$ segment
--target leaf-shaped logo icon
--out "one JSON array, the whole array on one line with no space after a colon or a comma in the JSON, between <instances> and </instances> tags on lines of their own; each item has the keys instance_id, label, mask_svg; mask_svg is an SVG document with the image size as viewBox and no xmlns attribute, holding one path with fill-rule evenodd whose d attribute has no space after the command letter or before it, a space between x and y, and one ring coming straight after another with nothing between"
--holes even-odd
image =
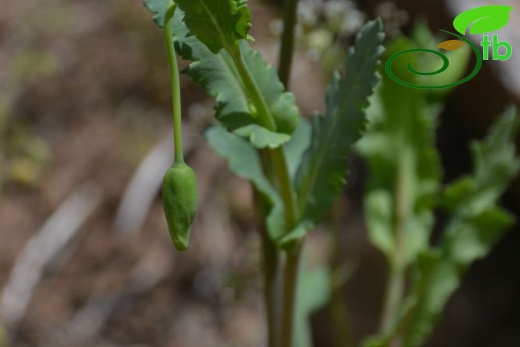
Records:
<instances>
[{"instance_id":1,"label":"leaf-shaped logo icon","mask_svg":"<svg viewBox=\"0 0 520 347\"><path fill-rule=\"evenodd\" d=\"M460 40L449 40L441 43L437 46L438 48L451 51L452 50L456 50L464 46L464 42Z\"/></svg>"},{"instance_id":2,"label":"leaf-shaped logo icon","mask_svg":"<svg viewBox=\"0 0 520 347\"><path fill-rule=\"evenodd\" d=\"M510 18L510 11L514 9L513 7L504 5L489 5L471 9L463 12L455 18L453 24L455 29L461 34L465 35L467 29L471 26L470 30L470 34L483 34L501 29L507 24Z\"/></svg>"}]
</instances>

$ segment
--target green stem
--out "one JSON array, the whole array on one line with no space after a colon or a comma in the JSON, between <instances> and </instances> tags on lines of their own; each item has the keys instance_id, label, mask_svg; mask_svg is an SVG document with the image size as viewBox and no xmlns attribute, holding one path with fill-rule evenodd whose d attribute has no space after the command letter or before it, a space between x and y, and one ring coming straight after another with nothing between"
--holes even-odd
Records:
<instances>
[{"instance_id":1,"label":"green stem","mask_svg":"<svg viewBox=\"0 0 520 347\"><path fill-rule=\"evenodd\" d=\"M382 333L390 331L392 327L393 322L396 320L399 308L400 308L402 299L404 292L404 272L400 269L396 267L392 267L390 271L385 293L383 313L381 318L379 331Z\"/></svg>"},{"instance_id":2,"label":"green stem","mask_svg":"<svg viewBox=\"0 0 520 347\"><path fill-rule=\"evenodd\" d=\"M390 268L385 293L383 311L380 323L380 332L389 332L397 318L398 313L403 299L405 288L405 276L406 266L403 260L403 246L406 220L410 209L409 202L409 193L407 189L409 161L409 156L406 151L401 157L398 168L398 172L396 185L395 208L394 243L394 251L392 259L390 259Z\"/></svg>"},{"instance_id":3,"label":"green stem","mask_svg":"<svg viewBox=\"0 0 520 347\"><path fill-rule=\"evenodd\" d=\"M165 18L165 24L163 32L167 51L168 62L170 69L172 110L173 122L174 138L175 160L175 164L179 164L184 163L182 140L182 128L180 82L179 71L176 58L174 46L174 41L172 29L172 22L177 5L171 0L169 0L168 7Z\"/></svg>"},{"instance_id":4,"label":"green stem","mask_svg":"<svg viewBox=\"0 0 520 347\"><path fill-rule=\"evenodd\" d=\"M282 323L282 334L281 347L293 347L294 341L294 332L295 314L297 295L297 287L300 261L303 247L304 240L303 238L294 251L287 254L286 265L284 272L284 301ZM284 29L280 46L280 54L278 72L279 78L284 85L288 90L294 51L294 40L296 21L296 11L299 0L286 0L283 14ZM282 190L282 195L286 209L286 219L289 223L289 231L296 225L298 209L294 204L294 198L291 196L293 216L289 215L286 200L290 198L285 196ZM294 223L289 222L293 219ZM285 195L289 195L286 191ZM293 189L291 184L291 191Z\"/></svg>"},{"instance_id":5,"label":"green stem","mask_svg":"<svg viewBox=\"0 0 520 347\"><path fill-rule=\"evenodd\" d=\"M294 191L289 173L285 156L281 147L269 150L278 185L284 205L284 211L287 224L287 230L291 230L296 225L297 219L297 210L295 202ZM233 49L229 49L228 52L232 58L253 103L257 109L261 124L268 129L272 131L276 131L276 125L271 115L266 102L260 90L247 66L244 62L238 46Z\"/></svg>"},{"instance_id":6,"label":"green stem","mask_svg":"<svg viewBox=\"0 0 520 347\"><path fill-rule=\"evenodd\" d=\"M284 206L284 212L286 223L286 230L291 231L296 226L297 220L297 209L295 201L295 196L292 183L287 165L284 150L280 147L275 149L270 150L271 159L273 164L275 176L277 177L278 187Z\"/></svg>"},{"instance_id":7,"label":"green stem","mask_svg":"<svg viewBox=\"0 0 520 347\"><path fill-rule=\"evenodd\" d=\"M239 46L236 45L231 48L227 48L226 51L230 54L237 69L253 103L256 107L260 118L260 123L266 128L272 131L276 131L276 125L271 115L266 102L248 67L243 59Z\"/></svg>"},{"instance_id":8,"label":"green stem","mask_svg":"<svg viewBox=\"0 0 520 347\"><path fill-rule=\"evenodd\" d=\"M296 311L297 293L298 293L297 286L299 274L299 268L303 247L303 240L296 245L296 249L287 253L285 269L284 270L284 280L283 311L282 316L281 347L294 347L294 331Z\"/></svg>"},{"instance_id":9,"label":"green stem","mask_svg":"<svg viewBox=\"0 0 520 347\"><path fill-rule=\"evenodd\" d=\"M331 298L328 306L330 311L335 332L336 347L349 347L353 346L351 339L350 327L346 307L341 290L348 276L345 274L344 265L342 262L341 232L341 201L339 198L335 203L331 218L333 222L331 226L332 232L332 239L333 255L331 261L330 290L331 294Z\"/></svg>"},{"instance_id":10,"label":"green stem","mask_svg":"<svg viewBox=\"0 0 520 347\"><path fill-rule=\"evenodd\" d=\"M284 284L281 333L281 347L293 347L294 339L294 330L296 310L297 292L297 287L299 272L299 267L303 246L303 238L298 244L294 250L287 252L284 273ZM284 153L282 148L270 149L271 158L273 165L276 178L277 176L278 187L284 206L284 212L286 224L286 231L291 231L296 225L298 218L298 212L295 201L295 196Z\"/></svg>"},{"instance_id":11,"label":"green stem","mask_svg":"<svg viewBox=\"0 0 520 347\"><path fill-rule=\"evenodd\" d=\"M292 64L294 49L294 40L296 21L297 23L296 15L296 11L298 3L298 0L286 0L285 2L283 20L284 28L280 45L280 55L278 72L280 79L287 89L288 89Z\"/></svg>"},{"instance_id":12,"label":"green stem","mask_svg":"<svg viewBox=\"0 0 520 347\"><path fill-rule=\"evenodd\" d=\"M284 271L284 295L281 332L281 347L293 347L294 324L299 266L303 241L301 241L294 251L287 253L286 265ZM295 195L286 160L285 155L282 148L269 149L274 172L284 207L284 213L286 224L286 231L290 231L295 227L298 220L298 212L295 200ZM238 46L226 49L232 58L253 103L257 108L260 123L269 130L276 131L276 125L263 96L251 73L243 60L240 50Z\"/></svg>"},{"instance_id":13,"label":"green stem","mask_svg":"<svg viewBox=\"0 0 520 347\"><path fill-rule=\"evenodd\" d=\"M279 295L280 291L279 280L279 254L275 244L271 240L264 225L261 231L262 243L263 264L264 278L264 298L266 306L266 313L268 332L268 347L274 347L278 346L279 316L279 309L280 311L279 300L281 299Z\"/></svg>"},{"instance_id":14,"label":"green stem","mask_svg":"<svg viewBox=\"0 0 520 347\"><path fill-rule=\"evenodd\" d=\"M266 310L266 316L268 332L268 347L278 347L279 315L280 311L281 289L280 254L275 244L271 239L268 233L266 222L267 218L267 214L271 206L256 189L253 188L256 211L256 214L260 222L260 226L264 280L264 298ZM273 172L271 163L269 159L269 152L262 149L259 153L264 174L268 178L270 182L274 182Z\"/></svg>"}]
</instances>

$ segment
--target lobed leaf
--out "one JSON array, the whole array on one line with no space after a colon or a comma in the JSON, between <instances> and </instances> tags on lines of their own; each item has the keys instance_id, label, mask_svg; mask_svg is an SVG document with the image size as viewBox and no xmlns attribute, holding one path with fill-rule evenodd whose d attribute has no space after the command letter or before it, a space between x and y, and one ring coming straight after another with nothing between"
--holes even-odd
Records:
<instances>
[{"instance_id":1,"label":"lobed leaf","mask_svg":"<svg viewBox=\"0 0 520 347\"><path fill-rule=\"evenodd\" d=\"M426 250L419 255L416 265L413 280L413 284L404 306L408 308L407 317L407 328L404 332L403 343L403 347L412 347L421 346L424 342L425 338L429 335L449 298L459 285L460 281L460 269L450 260L444 259L440 252L433 250Z\"/></svg>"},{"instance_id":2,"label":"lobed leaf","mask_svg":"<svg viewBox=\"0 0 520 347\"><path fill-rule=\"evenodd\" d=\"M520 162L515 156L515 135L518 128L518 121L515 110L511 108L497 121L484 141L474 143L472 147L474 170L472 176L463 178L450 185L445 191L443 204L453 216L447 227L443 243L444 252L456 263L466 266L476 259L486 255L492 245L499 239L502 234L514 221L508 213L496 204L508 185L518 172L520 167Z\"/></svg>"},{"instance_id":3,"label":"lobed leaf","mask_svg":"<svg viewBox=\"0 0 520 347\"><path fill-rule=\"evenodd\" d=\"M245 87L236 68L230 56L224 51L216 55L212 53L190 38L178 43L181 56L194 60L183 72L205 89L207 93L216 99L216 118L230 131L249 140L257 148L277 148L290 139L290 135L294 130L300 117L293 94L285 91L276 74L275 70L262 59L259 53L254 51L246 44L240 45L245 63L250 70L257 84L273 118L277 127L277 132L271 131L259 124L258 116L249 96L249 91Z\"/></svg>"},{"instance_id":4,"label":"lobed leaf","mask_svg":"<svg viewBox=\"0 0 520 347\"><path fill-rule=\"evenodd\" d=\"M173 28L176 52L184 59L194 61L183 72L205 89L207 93L216 99L216 117L228 130L239 136L248 139L253 146L260 149L279 147L290 139L290 135L296 127L300 118L293 93L285 92L283 84L279 81L276 71L262 59L259 53L252 50L246 42L242 42L239 46L246 66L250 71L268 107L270 114L276 124L277 132L271 131L261 125L247 89L244 85L232 59L226 51L222 50L216 55L209 48L190 32L183 22L184 14L179 8L174 13ZM163 0L146 0L145 5L155 13L156 23L164 25L164 15L166 11L167 2ZM241 3L240 8L246 5Z\"/></svg>"},{"instance_id":5,"label":"lobed leaf","mask_svg":"<svg viewBox=\"0 0 520 347\"><path fill-rule=\"evenodd\" d=\"M143 2L144 6L154 14L153 19L156 24L161 28L163 28L165 23L165 17L168 6L168 4L169 0L144 0Z\"/></svg>"},{"instance_id":6,"label":"lobed leaf","mask_svg":"<svg viewBox=\"0 0 520 347\"><path fill-rule=\"evenodd\" d=\"M346 181L347 169L347 158L351 151L353 145L360 137L366 122L364 110L367 106L369 97L380 78L377 69L379 65L379 58L384 49L381 45L383 36L381 21L371 21L365 25L357 37L355 45L350 51L343 76L335 75L328 89L327 100L327 116L315 116L312 121L312 141L297 172L296 181L299 203L299 208L304 218L315 223L319 222L331 207L335 198L340 194Z\"/></svg>"},{"instance_id":7,"label":"lobed leaf","mask_svg":"<svg viewBox=\"0 0 520 347\"><path fill-rule=\"evenodd\" d=\"M423 252L419 258L415 271L416 276L409 300L415 300L411 310L408 328L404 337L404 347L413 347L421 345L430 333L446 302L458 286L461 278L470 264L476 260L486 255L503 234L506 229L513 224L514 219L508 212L497 206L497 202L509 183L518 173L520 162L515 156L514 139L518 125L514 109L509 109L492 128L486 139L473 144L474 173L470 176L462 178L445 189L443 205L452 215L439 249Z\"/></svg>"},{"instance_id":8,"label":"lobed leaf","mask_svg":"<svg viewBox=\"0 0 520 347\"><path fill-rule=\"evenodd\" d=\"M176 0L180 8L184 13L184 22L192 34L196 36L202 42L215 54L219 52L222 48L228 48L234 46L237 41L248 38L248 32L251 27L250 17L250 13L245 0Z\"/></svg>"}]
</instances>

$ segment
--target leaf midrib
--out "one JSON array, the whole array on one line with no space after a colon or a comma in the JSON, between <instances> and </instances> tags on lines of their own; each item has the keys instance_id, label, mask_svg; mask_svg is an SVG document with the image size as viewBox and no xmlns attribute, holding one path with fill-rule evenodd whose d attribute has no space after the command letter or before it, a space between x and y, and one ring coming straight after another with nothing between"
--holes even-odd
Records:
<instances>
[{"instance_id":1,"label":"leaf midrib","mask_svg":"<svg viewBox=\"0 0 520 347\"><path fill-rule=\"evenodd\" d=\"M223 44L224 50L228 51L230 46L231 46L227 40L225 35L221 29L221 28L217 20L213 15L212 13L206 5L203 0L197 0L202 6L204 10L207 14L211 21L215 27L219 37Z\"/></svg>"},{"instance_id":2,"label":"leaf midrib","mask_svg":"<svg viewBox=\"0 0 520 347\"><path fill-rule=\"evenodd\" d=\"M326 148L330 142L333 135L336 129L336 125L339 120L340 116L350 104L351 99L354 93L352 89L351 91L341 107L332 112L330 126L327 126L325 138L325 141L321 141L318 145L318 153L319 153L311 163L311 173L305 181L300 192L300 205L299 207L301 211L305 211L304 207L308 204L308 196L318 176L317 174L319 167L324 159L324 153ZM363 69L359 69L360 73L356 74L353 80L348 82L350 83L354 82L354 86L357 83L365 70L368 63L368 59L363 59L366 63L363 64ZM339 83L336 93L337 94L343 89L341 83ZM379 41L375 47L379 46Z\"/></svg>"}]
</instances>

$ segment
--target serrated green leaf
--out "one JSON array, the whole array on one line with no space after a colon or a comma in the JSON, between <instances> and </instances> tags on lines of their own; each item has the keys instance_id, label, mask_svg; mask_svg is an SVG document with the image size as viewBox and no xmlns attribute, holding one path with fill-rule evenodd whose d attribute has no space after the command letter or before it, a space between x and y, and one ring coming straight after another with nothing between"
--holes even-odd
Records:
<instances>
[{"instance_id":1,"label":"serrated green leaf","mask_svg":"<svg viewBox=\"0 0 520 347\"><path fill-rule=\"evenodd\" d=\"M497 207L492 207L479 213L469 214L452 222L447 229L447 234L444 243L444 252L456 263L466 266L475 260L485 256L493 245L499 240L505 230L513 224L514 218L508 213Z\"/></svg>"},{"instance_id":2,"label":"serrated green leaf","mask_svg":"<svg viewBox=\"0 0 520 347\"><path fill-rule=\"evenodd\" d=\"M178 8L175 12L172 22L176 51L183 59L194 61L183 72L191 78L216 99L216 118L225 126L227 130L248 139L257 148L275 148L288 141L300 118L293 93L285 92L283 84L279 81L276 71L262 59L259 53L254 51L244 41L239 47L246 66L251 72L269 109L270 115L273 119L277 128L276 133L261 126L255 108L252 104L249 92L245 87L231 57L224 50L215 55L196 36L192 35L182 20L184 13ZM156 23L163 26L167 3L163 0L146 0L145 4L155 15Z\"/></svg>"},{"instance_id":3,"label":"serrated green leaf","mask_svg":"<svg viewBox=\"0 0 520 347\"><path fill-rule=\"evenodd\" d=\"M514 137L517 127L514 109L510 109L494 126L485 140L473 145L473 155L475 166L473 175L459 180L449 186L445 191L443 205L452 215L438 250L425 251L419 256L412 288L407 302L412 304L404 339L404 347L414 347L422 345L432 330L446 302L458 286L461 278L470 264L477 259L485 256L513 222L512 216L495 204L510 181L518 171L519 164L514 152Z\"/></svg>"},{"instance_id":4,"label":"serrated green leaf","mask_svg":"<svg viewBox=\"0 0 520 347\"><path fill-rule=\"evenodd\" d=\"M504 27L508 22L510 18L510 13L514 8L510 6L500 5L488 5L486 6L477 7L463 12L456 17L453 22L454 28L463 35L465 35L468 28L471 26L470 30L470 34L484 34L498 30Z\"/></svg>"},{"instance_id":5,"label":"serrated green leaf","mask_svg":"<svg viewBox=\"0 0 520 347\"><path fill-rule=\"evenodd\" d=\"M154 15L153 19L156 24L161 28L163 28L165 23L165 18L166 12L168 5L169 0L144 0L143 3L145 7L151 11Z\"/></svg>"},{"instance_id":6,"label":"serrated green leaf","mask_svg":"<svg viewBox=\"0 0 520 347\"><path fill-rule=\"evenodd\" d=\"M449 186L446 190L451 199L449 209L453 216L447 227L443 241L444 253L457 263L466 266L476 259L486 255L489 250L496 242L507 228L515 221L506 211L497 206L498 200L508 185L518 172L520 167L520 162L515 156L515 145L514 141L518 125L515 109L510 108L493 126L485 140L474 143L472 147L474 166L474 170L470 184L460 180Z\"/></svg>"},{"instance_id":7,"label":"serrated green leaf","mask_svg":"<svg viewBox=\"0 0 520 347\"><path fill-rule=\"evenodd\" d=\"M474 188L475 184L474 179L470 177L463 177L445 188L442 199L442 207L448 211L451 212L455 211L459 206L461 202L467 199L472 193L476 189Z\"/></svg>"},{"instance_id":8,"label":"serrated green leaf","mask_svg":"<svg viewBox=\"0 0 520 347\"><path fill-rule=\"evenodd\" d=\"M519 126L519 121L516 112L516 108L510 107L497 121L492 127L484 142L475 142L472 146L472 150L474 161L474 175L476 182L480 189L489 189L494 190L496 194L501 195L508 184L518 171L520 166L518 159L514 156L516 151L514 142Z\"/></svg>"},{"instance_id":9,"label":"serrated green leaf","mask_svg":"<svg viewBox=\"0 0 520 347\"><path fill-rule=\"evenodd\" d=\"M299 209L302 213L304 219L308 219L315 223L319 222L331 207L335 198L340 194L346 181L347 169L347 158L351 151L353 145L360 137L366 122L364 109L368 106L368 98L371 94L380 77L376 70L379 64L379 58L383 50L381 44L383 37L381 21L373 21L366 24L358 35L355 45L350 51L346 65L345 74L341 77L336 75L328 89L327 100L328 111L326 117L314 116L312 123L313 132L311 145L305 154L302 163L297 172L296 181L299 203Z\"/></svg>"},{"instance_id":10,"label":"serrated green leaf","mask_svg":"<svg viewBox=\"0 0 520 347\"><path fill-rule=\"evenodd\" d=\"M293 93L284 92L284 88L277 76L273 68L263 61L259 53L254 51L245 43L240 46L245 62L252 74L259 88L277 127L277 132L273 132L261 126L255 109L251 103L248 90L244 86L230 56L224 50L216 55L212 53L193 39L179 41L180 54L195 61L183 71L217 100L216 117L227 129L242 137L249 139L256 148L276 148L288 141L300 118Z\"/></svg>"},{"instance_id":11,"label":"serrated green leaf","mask_svg":"<svg viewBox=\"0 0 520 347\"><path fill-rule=\"evenodd\" d=\"M292 134L298 124L300 118L299 111L296 105L296 100L293 93L285 92L285 87L279 79L276 70L262 58L259 52L252 49L245 41L240 46L243 58L257 85L269 109L270 115L273 119L279 133Z\"/></svg>"},{"instance_id":12,"label":"serrated green leaf","mask_svg":"<svg viewBox=\"0 0 520 347\"><path fill-rule=\"evenodd\" d=\"M248 38L248 32L251 27L250 17L250 13L245 0L176 0L180 9L185 13L184 21L189 30L215 54L219 52L222 48L228 48L233 46L239 40Z\"/></svg>"},{"instance_id":13,"label":"serrated green leaf","mask_svg":"<svg viewBox=\"0 0 520 347\"><path fill-rule=\"evenodd\" d=\"M414 284L411 289L405 305L409 307L409 312L407 312L407 328L404 332L403 341L403 347L412 347L421 346L433 328L443 308L451 295L459 285L460 279L460 272L457 266L453 263L443 258L439 251L424 251L418 258L412 283Z\"/></svg>"}]
</instances>

